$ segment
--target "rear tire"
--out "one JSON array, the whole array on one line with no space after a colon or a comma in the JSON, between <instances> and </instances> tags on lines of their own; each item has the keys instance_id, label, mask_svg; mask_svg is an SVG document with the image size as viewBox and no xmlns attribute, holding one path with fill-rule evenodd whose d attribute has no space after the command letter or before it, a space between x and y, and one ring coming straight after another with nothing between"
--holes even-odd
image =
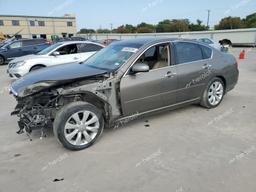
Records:
<instances>
[{"instance_id":1,"label":"rear tire","mask_svg":"<svg viewBox=\"0 0 256 192\"><path fill-rule=\"evenodd\" d=\"M225 92L225 87L223 82L220 78L216 77L210 81L206 87L206 88L201 99L200 105L204 107L209 109L211 108L215 108L222 102Z\"/></svg>"},{"instance_id":2,"label":"rear tire","mask_svg":"<svg viewBox=\"0 0 256 192\"><path fill-rule=\"evenodd\" d=\"M98 108L91 104L86 102L75 102L66 105L58 112L54 121L53 130L55 136L64 147L70 150L82 150L89 147L94 144L99 137L103 131L104 127L104 120L101 112Z\"/></svg>"},{"instance_id":3,"label":"rear tire","mask_svg":"<svg viewBox=\"0 0 256 192\"><path fill-rule=\"evenodd\" d=\"M5 58L2 56L0 56L0 65L4 65L5 63Z\"/></svg>"}]
</instances>

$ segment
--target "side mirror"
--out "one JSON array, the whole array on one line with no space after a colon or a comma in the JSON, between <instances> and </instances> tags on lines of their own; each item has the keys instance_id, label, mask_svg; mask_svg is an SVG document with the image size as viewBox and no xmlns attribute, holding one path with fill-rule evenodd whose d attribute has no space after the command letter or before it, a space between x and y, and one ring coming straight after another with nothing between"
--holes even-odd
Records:
<instances>
[{"instance_id":1,"label":"side mirror","mask_svg":"<svg viewBox=\"0 0 256 192\"><path fill-rule=\"evenodd\" d=\"M7 47L6 45L6 50L12 49L11 48L9 44Z\"/></svg>"},{"instance_id":2,"label":"side mirror","mask_svg":"<svg viewBox=\"0 0 256 192\"><path fill-rule=\"evenodd\" d=\"M60 54L60 52L56 51L55 51L51 54L54 56L59 56Z\"/></svg>"},{"instance_id":3,"label":"side mirror","mask_svg":"<svg viewBox=\"0 0 256 192\"><path fill-rule=\"evenodd\" d=\"M134 67L131 68L131 72L134 74L141 72L149 72L149 66L147 64L143 63L138 63L132 66Z\"/></svg>"}]
</instances>

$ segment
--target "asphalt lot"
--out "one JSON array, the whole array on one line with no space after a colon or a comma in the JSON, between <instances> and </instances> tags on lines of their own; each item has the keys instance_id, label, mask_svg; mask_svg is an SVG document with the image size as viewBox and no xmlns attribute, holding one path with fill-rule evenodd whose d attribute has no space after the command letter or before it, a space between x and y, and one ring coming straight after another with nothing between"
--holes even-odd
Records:
<instances>
[{"instance_id":1,"label":"asphalt lot","mask_svg":"<svg viewBox=\"0 0 256 192\"><path fill-rule=\"evenodd\" d=\"M77 192L100 192L104 191L111 192L153 191L194 192L239 192L243 191L250 192L255 192L256 188L255 178L256 174L256 81L256 49L246 49L246 60L239 61L240 75L239 83L233 91L227 94L219 108L208 110L195 105L133 121L117 129L106 130L100 140L91 148L77 152L71 152L66 150L58 143L49 130L48 138L39 139L41 133L33 132L33 141L29 141L26 135L16 135L17 128L16 118L9 115L16 103L13 97L8 94L8 86L11 82L6 73L6 66L0 66L0 156L0 192L11 192L15 191L24 192L44 192L48 191ZM238 57L240 49L231 50Z\"/></svg>"}]
</instances>

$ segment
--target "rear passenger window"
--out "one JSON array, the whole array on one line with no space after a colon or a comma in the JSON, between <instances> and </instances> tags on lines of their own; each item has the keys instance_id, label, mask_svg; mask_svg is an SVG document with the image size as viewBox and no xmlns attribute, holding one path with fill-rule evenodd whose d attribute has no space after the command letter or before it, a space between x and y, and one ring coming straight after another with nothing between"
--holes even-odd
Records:
<instances>
[{"instance_id":1,"label":"rear passenger window","mask_svg":"<svg viewBox=\"0 0 256 192\"><path fill-rule=\"evenodd\" d=\"M80 44L79 49L79 53L88 52L93 52L101 50L103 48L101 46L93 44Z\"/></svg>"},{"instance_id":2,"label":"rear passenger window","mask_svg":"<svg viewBox=\"0 0 256 192\"><path fill-rule=\"evenodd\" d=\"M201 60L203 59L203 55L201 49L198 44L183 42L177 42L179 43L175 43L176 59L176 64L179 64L191 62Z\"/></svg>"},{"instance_id":3,"label":"rear passenger window","mask_svg":"<svg viewBox=\"0 0 256 192\"><path fill-rule=\"evenodd\" d=\"M208 59L211 58L212 54L212 49L209 48L205 46L200 46L202 50L203 56L204 59Z\"/></svg>"},{"instance_id":4,"label":"rear passenger window","mask_svg":"<svg viewBox=\"0 0 256 192\"><path fill-rule=\"evenodd\" d=\"M28 46L33 45L33 41L29 40L25 40L24 42L23 40L23 46Z\"/></svg>"}]
</instances>

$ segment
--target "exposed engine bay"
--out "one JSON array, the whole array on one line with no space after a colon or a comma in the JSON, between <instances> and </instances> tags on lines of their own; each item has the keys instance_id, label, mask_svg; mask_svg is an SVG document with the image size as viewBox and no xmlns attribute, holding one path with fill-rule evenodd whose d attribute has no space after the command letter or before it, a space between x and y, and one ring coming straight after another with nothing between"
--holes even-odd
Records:
<instances>
[{"instance_id":1,"label":"exposed engine bay","mask_svg":"<svg viewBox=\"0 0 256 192\"><path fill-rule=\"evenodd\" d=\"M24 131L29 134L34 130L37 129L41 129L43 134L44 129L45 129L52 126L52 121L53 117L56 112L57 108L56 108L59 96L57 93L49 92L44 92L36 95L23 98L17 98L18 104L15 109L15 111L10 115L17 115L19 118L18 124L20 129L17 133L20 134L24 133Z\"/></svg>"},{"instance_id":2,"label":"exposed engine bay","mask_svg":"<svg viewBox=\"0 0 256 192\"><path fill-rule=\"evenodd\" d=\"M58 110L68 103L71 103L77 101L86 101L91 102L103 110L104 110L106 115L105 118L109 120L109 115L117 114L115 116L120 116L120 112L119 108L115 108L113 111L109 103L113 104L117 106L116 94L116 90L113 85L113 79L107 76L96 77L60 86L37 93L30 96L24 97L15 97L18 103L11 115L17 115L19 119L18 121L19 129L17 132L19 134L26 133L30 137L31 132L34 130L41 130L41 137L46 136L45 132L47 128L52 128L54 119Z\"/></svg>"}]
</instances>

